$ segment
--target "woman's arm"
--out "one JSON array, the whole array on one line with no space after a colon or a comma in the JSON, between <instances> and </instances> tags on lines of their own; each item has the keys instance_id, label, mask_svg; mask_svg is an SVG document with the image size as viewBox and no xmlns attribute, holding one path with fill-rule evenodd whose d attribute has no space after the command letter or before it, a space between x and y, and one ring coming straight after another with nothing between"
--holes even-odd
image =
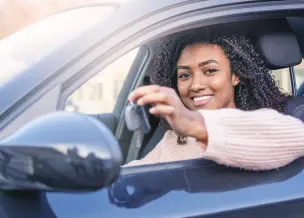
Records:
<instances>
[{"instance_id":1,"label":"woman's arm","mask_svg":"<svg viewBox=\"0 0 304 218\"><path fill-rule=\"evenodd\" d=\"M204 121L208 134L208 140L206 149L204 157L215 161L220 164L252 170L266 170L281 167L304 155L304 124L299 120L290 116L281 114L275 110L269 109L263 109L252 111L243 111L236 109L221 109L219 110L202 110L198 112L203 116Z\"/></svg>"}]
</instances>

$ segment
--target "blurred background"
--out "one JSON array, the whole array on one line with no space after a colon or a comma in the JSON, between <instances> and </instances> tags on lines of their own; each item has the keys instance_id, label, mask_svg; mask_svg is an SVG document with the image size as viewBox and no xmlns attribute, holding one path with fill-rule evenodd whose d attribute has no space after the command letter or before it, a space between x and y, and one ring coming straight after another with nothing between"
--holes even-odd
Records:
<instances>
[{"instance_id":1,"label":"blurred background","mask_svg":"<svg viewBox=\"0 0 304 218\"><path fill-rule=\"evenodd\" d=\"M134 49L134 50L126 54L108 66L76 90L69 98L66 103L66 111L74 111L91 114L109 113L113 111L118 96L122 87L124 81L137 53L138 49ZM52 14L75 6L88 0L0 0L0 40L11 35L25 27L38 21ZM7 75L0 75L0 77L4 77Z\"/></svg>"},{"instance_id":2,"label":"blurred background","mask_svg":"<svg viewBox=\"0 0 304 218\"><path fill-rule=\"evenodd\" d=\"M21 28L40 19L56 12L75 5L87 0L0 0L0 38L5 37L15 32Z\"/></svg>"}]
</instances>

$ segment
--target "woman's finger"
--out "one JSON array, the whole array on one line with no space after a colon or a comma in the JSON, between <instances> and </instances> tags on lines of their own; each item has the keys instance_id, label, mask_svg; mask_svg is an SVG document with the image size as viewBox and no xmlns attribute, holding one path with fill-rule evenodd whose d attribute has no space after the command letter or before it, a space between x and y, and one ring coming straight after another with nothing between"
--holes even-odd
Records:
<instances>
[{"instance_id":1,"label":"woman's finger","mask_svg":"<svg viewBox=\"0 0 304 218\"><path fill-rule=\"evenodd\" d=\"M174 108L173 106L167 105L159 104L149 109L149 112L154 115L168 116L173 114L175 109Z\"/></svg>"},{"instance_id":2,"label":"woman's finger","mask_svg":"<svg viewBox=\"0 0 304 218\"><path fill-rule=\"evenodd\" d=\"M151 93L147 94L144 96L138 99L137 102L138 105L155 104L163 103L164 104L169 104L169 97L167 93L161 92L157 92L155 93Z\"/></svg>"},{"instance_id":3,"label":"woman's finger","mask_svg":"<svg viewBox=\"0 0 304 218\"><path fill-rule=\"evenodd\" d=\"M133 103L134 102L136 101L143 96L144 96L149 93L153 93L160 92L161 88L160 86L156 85L147 85L149 86L144 86L136 88L133 92L131 92L128 98L129 101Z\"/></svg>"}]
</instances>

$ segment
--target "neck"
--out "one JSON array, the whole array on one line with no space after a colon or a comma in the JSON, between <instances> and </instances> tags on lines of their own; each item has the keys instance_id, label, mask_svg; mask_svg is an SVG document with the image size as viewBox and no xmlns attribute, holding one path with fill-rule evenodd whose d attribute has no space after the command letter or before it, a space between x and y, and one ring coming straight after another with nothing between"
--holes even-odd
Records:
<instances>
[{"instance_id":1,"label":"neck","mask_svg":"<svg viewBox=\"0 0 304 218\"><path fill-rule=\"evenodd\" d=\"M231 100L224 108L236 108L235 102L232 98L232 102Z\"/></svg>"}]
</instances>

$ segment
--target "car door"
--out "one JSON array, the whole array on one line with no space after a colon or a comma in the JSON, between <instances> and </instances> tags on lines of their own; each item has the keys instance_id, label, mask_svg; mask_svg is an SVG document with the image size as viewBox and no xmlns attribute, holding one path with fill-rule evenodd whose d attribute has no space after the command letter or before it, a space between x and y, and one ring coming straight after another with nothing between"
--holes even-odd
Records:
<instances>
[{"instance_id":1,"label":"car door","mask_svg":"<svg viewBox=\"0 0 304 218\"><path fill-rule=\"evenodd\" d=\"M303 179L303 158L285 167L277 170L262 172L245 171L221 166L206 160L195 160L128 168L124 169L117 181L107 188L94 193L82 194L47 193L47 198L50 206L58 217L135 217L209 217L213 218L232 217L236 218L271 217L285 218L294 217L303 217L303 201L304 193L301 188Z\"/></svg>"},{"instance_id":2,"label":"car door","mask_svg":"<svg viewBox=\"0 0 304 218\"><path fill-rule=\"evenodd\" d=\"M29 105L33 104L53 87L60 87L57 93L58 97L55 101L58 110L64 110L70 97L78 88L103 69L118 58L149 41L167 34L194 27L200 22L207 24L221 22L225 17L225 21L234 21L237 15L241 20L250 13L259 16L263 10L263 16L282 13L287 9L291 12L304 7L300 1L292 1L288 2L278 1L269 8L269 1L170 1L166 1L156 1L152 4L147 1L140 1L135 5L128 4L125 8L123 6L112 15L113 21L100 24L98 28L92 30L80 39L62 50L66 51L82 41L85 46L91 45L89 49L82 48L76 51L72 59L66 62L60 62L56 69L49 69L43 78L38 77L38 81L25 91L25 95L18 95L19 99L10 100L2 108L3 126L8 127L12 121L24 114ZM112 211L107 208L109 204L108 189L92 193L80 194L49 194L45 197L44 193L16 193L12 194L4 193L2 200L2 205L8 202L9 206L3 208L3 214L8 217L50 217L54 216L63 217L81 217L85 216L98 217L103 216L105 210ZM167 211L163 216L178 215L178 211L181 216L210 214L227 210L226 205L233 194L226 195L226 202L222 202L218 208L214 198L222 196L210 194L205 195L198 200L202 200L212 196L215 210L208 211L208 207L201 208L199 203L189 208L184 203L185 199L184 191L180 191L181 194L165 195L170 197L166 199L162 198L155 204L151 203L146 207L142 207L131 212L114 207L119 211L121 216L130 214L141 215L147 214L153 210L156 212ZM188 164L184 162L151 167L139 167L123 174L121 178L132 176L135 181L141 177L152 175L157 179L164 175L170 176L176 169L181 176L189 167L196 166L192 160ZM60 55L62 51L46 59L29 71L35 75L39 73L37 69ZM119 96L115 107L121 108L120 114L126 102L125 98ZM13 91L11 84L22 81L19 77L20 81L11 82L6 84L2 90L6 91ZM138 64L138 72L133 71L140 75L146 65ZM26 215L15 212L23 209L27 205ZM132 89L132 83L121 88L123 90ZM260 197L250 205L256 205L263 200ZM176 177L177 182L188 182L180 177ZM134 9L134 17L126 16ZM284 183L280 183L276 190L282 189ZM168 206L165 202L170 202L171 210L167 212ZM192 197L186 201L190 203L196 200ZM28 121L34 117L33 113L28 116ZM163 204L163 209L158 211L159 206ZM129 93L122 92L121 96L125 96ZM29 79L28 74L24 74L25 79ZM279 200L283 203L283 194ZM287 186L291 189L292 182ZM273 194L270 200L276 198ZM161 170L165 174L158 174ZM251 189L254 193L258 189ZM128 190L132 193L132 187ZM107 119L101 117L102 121ZM123 119L118 121L123 123Z\"/></svg>"},{"instance_id":3,"label":"car door","mask_svg":"<svg viewBox=\"0 0 304 218\"><path fill-rule=\"evenodd\" d=\"M84 196L48 194L47 197L51 206L59 215L67 217L75 217L75 213L83 215L87 212L93 217L103 216L148 217L170 217L191 216L224 217L229 214L235 217L243 217L270 216L285 217L289 214L283 211L292 210L296 211L292 216L296 217L304 212L300 209L303 202L299 201L294 205L290 199L300 200L303 194L294 190L294 187L299 187L299 182L303 178L301 173L302 168L301 163L297 162L293 166L299 170L294 176L287 176L282 172L278 173L252 174L244 174L240 171L226 171L228 168L219 168L215 165L205 165L199 162L196 167L194 161L189 161L188 163L184 162L171 164L167 164L149 167L141 167L134 169L123 171L123 174L114 185L119 190L117 194L123 199L116 198L112 196L114 191L111 186L108 190L102 190L98 193L94 193ZM195 177L192 180L197 182L197 188L208 187L202 192L196 192L189 182L188 172ZM211 175L212 171L213 178L203 186L197 179L206 177ZM227 185L228 187L215 191L210 186L215 185L217 180L219 182L218 186ZM79 205L76 211L70 212L74 204ZM234 179L239 180L239 185L233 186L228 184L235 183ZM262 193L264 194L249 198L249 196L255 193ZM70 202L66 204L70 210L61 207L66 202ZM283 187L285 187L286 192L278 194ZM190 194L185 192L186 188L194 192ZM84 202L91 201L89 208ZM202 205L203 201L207 201L211 204ZM225 179L230 183L226 183L222 179L221 174ZM232 173L230 178L223 175ZM292 173L293 171L288 169L284 172ZM260 181L256 183L250 184L250 181ZM295 177L297 182L291 182ZM286 198L287 194L291 198L287 200ZM276 211L281 211L278 215ZM176 188L181 186L185 188ZM218 206L216 202L220 202Z\"/></svg>"}]
</instances>

